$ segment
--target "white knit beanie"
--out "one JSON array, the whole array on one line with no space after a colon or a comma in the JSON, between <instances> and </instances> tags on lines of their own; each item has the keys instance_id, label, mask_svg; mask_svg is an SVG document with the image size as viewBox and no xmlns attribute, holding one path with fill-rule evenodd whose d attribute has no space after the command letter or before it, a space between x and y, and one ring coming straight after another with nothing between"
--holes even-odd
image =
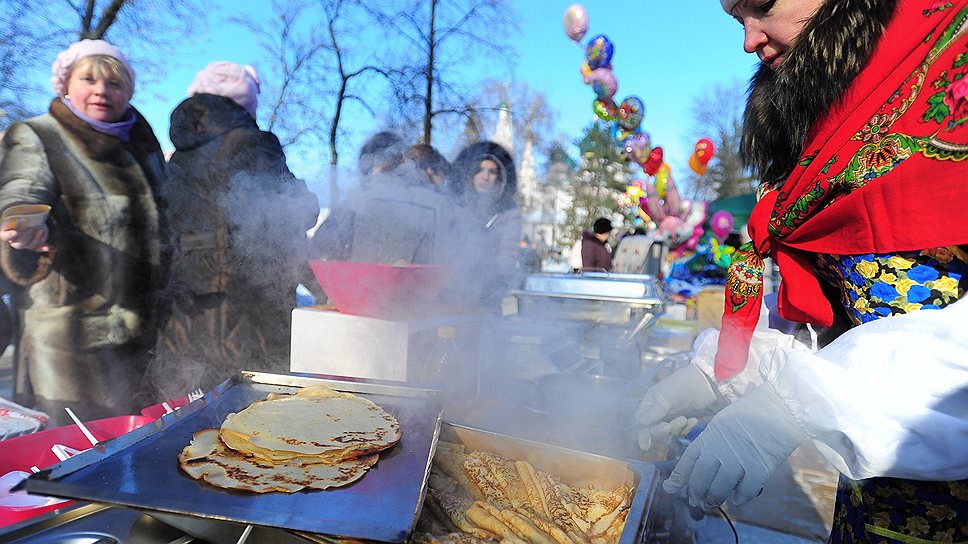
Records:
<instances>
[{"instance_id":1,"label":"white knit beanie","mask_svg":"<svg viewBox=\"0 0 968 544\"><path fill-rule=\"evenodd\" d=\"M92 40L86 39L74 43L59 53L52 64L52 72L51 83L58 96L64 96L67 92L67 84L71 73L78 60L89 56L102 55L117 59L127 71L132 83L132 95L134 90L135 72L125 57L117 47L103 40Z\"/></svg>"},{"instance_id":2,"label":"white knit beanie","mask_svg":"<svg viewBox=\"0 0 968 544\"><path fill-rule=\"evenodd\" d=\"M723 8L727 13L731 13L732 8L740 1L738 0L721 0L721 4Z\"/></svg>"},{"instance_id":3,"label":"white knit beanie","mask_svg":"<svg viewBox=\"0 0 968 544\"><path fill-rule=\"evenodd\" d=\"M260 81L254 67L247 65L243 66L229 61L218 61L209 64L195 76L187 91L188 96L203 93L217 95L231 99L248 111L253 118L255 118L260 88Z\"/></svg>"}]
</instances>

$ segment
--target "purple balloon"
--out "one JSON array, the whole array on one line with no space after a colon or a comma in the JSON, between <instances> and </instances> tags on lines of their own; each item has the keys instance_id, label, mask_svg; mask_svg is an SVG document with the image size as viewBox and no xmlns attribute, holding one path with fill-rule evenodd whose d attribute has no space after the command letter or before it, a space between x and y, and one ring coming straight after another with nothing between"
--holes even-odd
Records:
<instances>
[{"instance_id":1,"label":"purple balloon","mask_svg":"<svg viewBox=\"0 0 968 544\"><path fill-rule=\"evenodd\" d=\"M639 132L627 138L624 143L625 151L628 160L636 164L642 164L647 161L651 150L651 144L649 135L645 132Z\"/></svg>"}]
</instances>

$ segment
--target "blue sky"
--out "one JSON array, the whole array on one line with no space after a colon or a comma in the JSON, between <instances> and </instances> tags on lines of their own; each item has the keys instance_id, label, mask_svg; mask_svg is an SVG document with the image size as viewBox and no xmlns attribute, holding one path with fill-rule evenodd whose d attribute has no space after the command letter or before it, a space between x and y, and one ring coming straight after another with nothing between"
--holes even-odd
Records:
<instances>
[{"instance_id":1,"label":"blue sky","mask_svg":"<svg viewBox=\"0 0 968 544\"><path fill-rule=\"evenodd\" d=\"M661 145L673 173L685 169L695 141L690 110L694 98L716 84L745 85L757 60L742 51L742 28L724 13L715 0L617 2L604 0L582 1L589 15L589 28L584 40L603 33L616 45L612 65L618 81L617 101L632 94L641 97L647 107L643 127L651 134L653 145ZM563 26L563 14L572 1L546 0L517 0L512 2L519 15L520 32L511 38L518 53L517 63L509 67L493 65L469 66L468 71L478 77L526 82L533 91L542 91L557 114L557 128L571 142L594 117L591 106L595 93L583 84L578 70L584 59L584 48L567 39ZM185 51L172 52L179 58L161 83L154 83L150 91L140 91L133 102L149 119L165 148L171 148L167 134L169 112L184 96L184 91L195 72L211 60L228 60L260 66L262 53L248 31L235 25L220 23L220 19L239 12L268 14L268 2L261 0L216 0L210 33L184 45ZM360 141L379 128L375 119L356 118L353 137ZM292 169L305 178L316 176L315 165L291 157Z\"/></svg>"}]
</instances>

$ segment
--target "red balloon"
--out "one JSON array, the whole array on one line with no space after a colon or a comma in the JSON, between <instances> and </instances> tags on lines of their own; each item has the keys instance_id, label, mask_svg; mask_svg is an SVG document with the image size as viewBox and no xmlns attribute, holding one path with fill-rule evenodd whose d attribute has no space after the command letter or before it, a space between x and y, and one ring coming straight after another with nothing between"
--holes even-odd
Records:
<instances>
[{"instance_id":1,"label":"red balloon","mask_svg":"<svg viewBox=\"0 0 968 544\"><path fill-rule=\"evenodd\" d=\"M658 146L652 149L646 161L642 166L643 169L646 174L651 176L656 174L656 173L663 163L663 152L662 148Z\"/></svg>"},{"instance_id":2,"label":"red balloon","mask_svg":"<svg viewBox=\"0 0 968 544\"><path fill-rule=\"evenodd\" d=\"M715 146L712 140L706 137L703 137L698 140L695 147L695 156L698 163L704 166L708 165L708 164L715 155Z\"/></svg>"}]
</instances>

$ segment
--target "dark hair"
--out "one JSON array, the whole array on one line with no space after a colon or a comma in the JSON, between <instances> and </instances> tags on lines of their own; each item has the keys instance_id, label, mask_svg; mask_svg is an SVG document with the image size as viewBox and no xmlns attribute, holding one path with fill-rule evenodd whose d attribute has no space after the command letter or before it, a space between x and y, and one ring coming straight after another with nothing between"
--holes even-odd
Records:
<instances>
[{"instance_id":1,"label":"dark hair","mask_svg":"<svg viewBox=\"0 0 968 544\"><path fill-rule=\"evenodd\" d=\"M452 170L450 180L450 187L453 192L469 201L476 195L472 186L473 177L478 171L482 160L491 160L496 162L501 170L502 178L502 184L498 189L498 193L491 202L488 210L480 210L485 213L494 213L512 208L516 206L514 199L516 191L516 173L513 159L508 151L498 144L490 141L479 141L471 144L462 149L452 163Z\"/></svg>"},{"instance_id":2,"label":"dark hair","mask_svg":"<svg viewBox=\"0 0 968 544\"><path fill-rule=\"evenodd\" d=\"M613 228L612 224L610 220L606 218L599 218L594 221L593 226L593 231L597 234L602 234L610 232Z\"/></svg>"},{"instance_id":3,"label":"dark hair","mask_svg":"<svg viewBox=\"0 0 968 544\"><path fill-rule=\"evenodd\" d=\"M368 175L377 167L384 171L392 171L402 163L406 149L406 143L402 137L395 133L387 131L381 131L370 137L361 148L358 163L358 168L361 174Z\"/></svg>"},{"instance_id":4,"label":"dark hair","mask_svg":"<svg viewBox=\"0 0 968 544\"><path fill-rule=\"evenodd\" d=\"M433 147L427 144L422 143L411 146L407 152L407 157L412 159L421 170L425 170L429 168L434 172L444 176L448 176L450 172L450 163Z\"/></svg>"}]
</instances>

